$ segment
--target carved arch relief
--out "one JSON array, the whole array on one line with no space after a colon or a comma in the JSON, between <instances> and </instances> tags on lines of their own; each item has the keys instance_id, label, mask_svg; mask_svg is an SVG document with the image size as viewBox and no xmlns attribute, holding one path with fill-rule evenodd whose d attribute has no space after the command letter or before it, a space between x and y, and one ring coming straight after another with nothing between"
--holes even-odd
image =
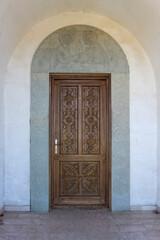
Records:
<instances>
[{"instance_id":1,"label":"carved arch relief","mask_svg":"<svg viewBox=\"0 0 160 240\"><path fill-rule=\"evenodd\" d=\"M64 30L60 30L54 34L44 40L43 44L40 45L40 50L37 54L37 62L33 62L33 71L35 67L39 72L47 71L54 72L60 72L63 67L63 71L68 71L68 69L74 68L78 71L85 72L89 70L90 66L94 66L95 69L99 68L101 72L110 72L110 65L109 56L110 46L107 46L108 44L105 38L101 42L101 37L99 37L99 31L92 27L79 26L73 27L68 27Z\"/></svg>"}]
</instances>

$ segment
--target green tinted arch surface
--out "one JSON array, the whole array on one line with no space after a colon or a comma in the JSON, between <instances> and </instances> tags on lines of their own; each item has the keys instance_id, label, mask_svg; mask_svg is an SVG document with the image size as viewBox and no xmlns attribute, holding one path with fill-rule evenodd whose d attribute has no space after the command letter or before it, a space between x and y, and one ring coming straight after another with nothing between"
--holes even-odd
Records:
<instances>
[{"instance_id":1,"label":"green tinted arch surface","mask_svg":"<svg viewBox=\"0 0 160 240\"><path fill-rule=\"evenodd\" d=\"M130 204L130 162L129 110L129 68L126 57L118 43L110 36L97 28L81 25L76 25L60 29L47 37L39 46L33 58L31 69L31 153L31 211L49 211L49 72L62 73L111 73L111 85L112 123L112 150L111 159L112 163L111 176L112 187L111 188L111 203L113 211L124 211L129 210Z\"/></svg>"}]
</instances>

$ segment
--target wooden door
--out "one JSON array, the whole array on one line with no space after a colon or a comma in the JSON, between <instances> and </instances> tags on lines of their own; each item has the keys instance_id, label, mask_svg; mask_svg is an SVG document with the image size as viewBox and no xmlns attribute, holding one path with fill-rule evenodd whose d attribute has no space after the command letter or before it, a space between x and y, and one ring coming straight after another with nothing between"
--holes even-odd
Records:
<instances>
[{"instance_id":1,"label":"wooden door","mask_svg":"<svg viewBox=\"0 0 160 240\"><path fill-rule=\"evenodd\" d=\"M109 172L110 144L110 81L110 75L87 75L81 74L57 75L51 74L50 78L51 88L51 116L50 120L51 136L50 140L51 156L51 200L52 206L67 205L109 205Z\"/></svg>"}]
</instances>

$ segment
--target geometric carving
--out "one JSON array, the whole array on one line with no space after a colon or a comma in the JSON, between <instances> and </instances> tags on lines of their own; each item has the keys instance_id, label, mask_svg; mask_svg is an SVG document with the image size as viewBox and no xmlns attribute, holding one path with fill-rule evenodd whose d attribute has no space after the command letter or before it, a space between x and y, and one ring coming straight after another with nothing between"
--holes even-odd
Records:
<instances>
[{"instance_id":1,"label":"geometric carving","mask_svg":"<svg viewBox=\"0 0 160 240\"><path fill-rule=\"evenodd\" d=\"M100 142L99 144L100 135L99 116L100 118L99 99L100 96L99 91L99 87L83 87L83 112L82 110L83 116L83 154L99 154L99 148Z\"/></svg>"},{"instance_id":2,"label":"geometric carving","mask_svg":"<svg viewBox=\"0 0 160 240\"><path fill-rule=\"evenodd\" d=\"M96 163L83 163L82 166L82 174L84 178L84 180L82 184L82 194L89 195L89 194L93 194L95 195L99 193L99 164L98 162Z\"/></svg>"},{"instance_id":3,"label":"geometric carving","mask_svg":"<svg viewBox=\"0 0 160 240\"><path fill-rule=\"evenodd\" d=\"M79 164L77 163L66 162L62 162L61 165L61 175L60 173L61 179L61 188L60 186L61 191L61 195L76 195L80 193L79 180L78 182L79 170Z\"/></svg>"},{"instance_id":4,"label":"geometric carving","mask_svg":"<svg viewBox=\"0 0 160 240\"><path fill-rule=\"evenodd\" d=\"M82 196L83 195L98 195L99 193L99 163L97 162L69 162L61 162L60 173L61 178L60 182L61 184L60 188L61 192L61 195L67 195L67 196L71 195L73 196L78 195Z\"/></svg>"},{"instance_id":5,"label":"geometric carving","mask_svg":"<svg viewBox=\"0 0 160 240\"><path fill-rule=\"evenodd\" d=\"M62 173L63 177L78 177L79 172L79 168L78 164L74 163L63 163L62 166Z\"/></svg>"},{"instance_id":6,"label":"geometric carving","mask_svg":"<svg viewBox=\"0 0 160 240\"><path fill-rule=\"evenodd\" d=\"M85 179L85 181L83 183L82 190L82 194L89 195L91 194L94 195L98 194L98 184L97 179Z\"/></svg>"},{"instance_id":7,"label":"geometric carving","mask_svg":"<svg viewBox=\"0 0 160 240\"><path fill-rule=\"evenodd\" d=\"M69 76L65 84L65 79L55 80L55 87L55 132L56 138L60 144L58 147L58 152L54 155L57 155L58 161L55 161L57 168L55 168L55 176L56 204L62 203L71 204L77 202L86 202L90 200L96 201L98 204L105 203L105 159L105 147L103 146L105 141L105 133L101 133L105 127L100 127L100 119L105 126L105 104L103 101L100 108L100 99L104 100L105 96L104 87L105 89L105 82L100 80L95 80L93 84L89 80L83 79L77 80L79 79L72 80ZM101 203L102 195L103 193L103 200ZM100 96L100 91L102 92L102 96ZM102 141L102 146L100 149L100 145Z\"/></svg>"},{"instance_id":8,"label":"geometric carving","mask_svg":"<svg viewBox=\"0 0 160 240\"><path fill-rule=\"evenodd\" d=\"M76 154L77 152L77 87L61 87L61 149L61 154Z\"/></svg>"},{"instance_id":9,"label":"geometric carving","mask_svg":"<svg viewBox=\"0 0 160 240\"><path fill-rule=\"evenodd\" d=\"M88 163L83 163L82 166L82 175L85 177L95 177L99 176L99 170L98 165L99 167L98 163L90 163L86 162Z\"/></svg>"},{"instance_id":10,"label":"geometric carving","mask_svg":"<svg viewBox=\"0 0 160 240\"><path fill-rule=\"evenodd\" d=\"M61 191L62 191L61 195L77 195L79 192L79 182L75 179L64 179L62 184Z\"/></svg>"}]
</instances>

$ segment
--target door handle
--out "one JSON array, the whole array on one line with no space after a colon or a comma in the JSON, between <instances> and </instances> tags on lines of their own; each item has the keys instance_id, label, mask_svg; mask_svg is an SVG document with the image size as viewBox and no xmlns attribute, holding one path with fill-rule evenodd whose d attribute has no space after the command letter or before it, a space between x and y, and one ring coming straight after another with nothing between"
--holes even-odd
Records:
<instances>
[{"instance_id":1,"label":"door handle","mask_svg":"<svg viewBox=\"0 0 160 240\"><path fill-rule=\"evenodd\" d=\"M58 141L59 140L55 139L55 145L54 143L55 147L57 145L62 145L62 143L58 143Z\"/></svg>"},{"instance_id":2,"label":"door handle","mask_svg":"<svg viewBox=\"0 0 160 240\"><path fill-rule=\"evenodd\" d=\"M59 140L55 139L55 154L58 154L58 141Z\"/></svg>"},{"instance_id":3,"label":"door handle","mask_svg":"<svg viewBox=\"0 0 160 240\"><path fill-rule=\"evenodd\" d=\"M62 145L62 143L58 143L58 139L55 139L54 146L55 144L55 154L58 154L58 145Z\"/></svg>"}]
</instances>

